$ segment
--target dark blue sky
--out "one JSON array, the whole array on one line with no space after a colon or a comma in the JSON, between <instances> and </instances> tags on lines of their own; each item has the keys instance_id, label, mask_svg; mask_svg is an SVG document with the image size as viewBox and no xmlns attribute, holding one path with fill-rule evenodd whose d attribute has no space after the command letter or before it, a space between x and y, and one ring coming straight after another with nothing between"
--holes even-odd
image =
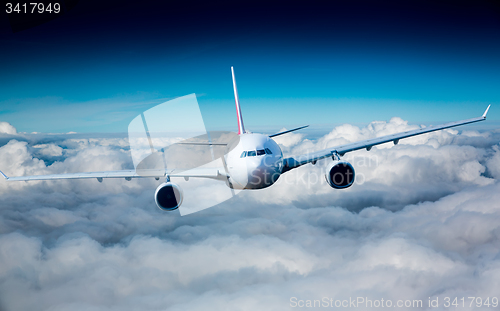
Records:
<instances>
[{"instance_id":1,"label":"dark blue sky","mask_svg":"<svg viewBox=\"0 0 500 311\"><path fill-rule=\"evenodd\" d=\"M11 122L19 131L56 132L125 132L128 124L138 113L170 98L196 93L208 128L236 129L230 66L235 66L245 124L251 130L310 124L366 123L374 120L386 120L394 116L419 123L431 123L473 117L481 114L488 104L492 104L490 119L500 120L500 53L500 9L494 2L420 1L307 1L277 1L199 2L109 1L105 2L79 0L73 8L57 18L37 26L19 31L20 24L3 13L1 22L0 121Z\"/></svg>"}]
</instances>

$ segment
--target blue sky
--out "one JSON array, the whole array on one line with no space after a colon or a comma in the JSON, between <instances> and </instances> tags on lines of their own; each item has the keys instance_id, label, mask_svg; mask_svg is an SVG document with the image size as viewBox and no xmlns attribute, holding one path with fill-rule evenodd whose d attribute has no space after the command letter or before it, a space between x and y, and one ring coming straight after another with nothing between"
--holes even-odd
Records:
<instances>
[{"instance_id":1,"label":"blue sky","mask_svg":"<svg viewBox=\"0 0 500 311\"><path fill-rule=\"evenodd\" d=\"M418 124L457 120L480 115L488 104L492 104L489 120L500 120L500 91L500 20L498 12L486 6L436 6L424 2L420 7L384 2L379 4L359 3L355 5L319 3L317 7L290 6L284 11L280 3L267 7L264 13L258 5L235 7L221 11L223 6L177 7L156 4L156 10L138 10L126 5L119 9L111 5L94 11L91 0L79 3L65 15L32 28L15 32L7 20L3 19L0 84L0 120L9 122L22 132L125 132L128 124L139 112L172 98L196 92L208 129L235 129L235 116L230 67L235 67L245 125L251 130L273 130L286 126L339 124L344 122L362 124L375 120L388 120L395 115ZM162 16L162 11L174 11L173 16ZM230 14L233 10L240 12L237 16Z\"/></svg>"}]
</instances>

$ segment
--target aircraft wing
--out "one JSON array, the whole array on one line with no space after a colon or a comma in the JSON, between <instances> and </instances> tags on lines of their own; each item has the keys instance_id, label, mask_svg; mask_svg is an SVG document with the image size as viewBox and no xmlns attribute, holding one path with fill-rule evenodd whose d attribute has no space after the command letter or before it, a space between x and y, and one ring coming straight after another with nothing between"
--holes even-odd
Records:
<instances>
[{"instance_id":1,"label":"aircraft wing","mask_svg":"<svg viewBox=\"0 0 500 311\"><path fill-rule=\"evenodd\" d=\"M400 139L406 138L440 130L481 121L486 120L486 115L490 107L489 105L484 113L481 117L474 118L432 126L384 136L338 146L307 154L285 158L283 172L287 171L305 164L316 161L320 159L333 156L337 154L341 156L348 152L349 152L361 149L365 149L370 150L373 146L389 142L398 143Z\"/></svg>"},{"instance_id":2,"label":"aircraft wing","mask_svg":"<svg viewBox=\"0 0 500 311\"><path fill-rule=\"evenodd\" d=\"M141 170L139 173L135 170L106 171L98 172L91 172L75 173L61 174L41 175L9 177L0 171L0 173L7 181L22 181L45 180L72 179L82 179L95 178L101 182L103 178L124 178L128 180L132 178L145 178L152 177L156 178L167 177L206 178L219 179L223 179L227 178L224 168L197 168L186 170L177 169L167 170Z\"/></svg>"}]
</instances>

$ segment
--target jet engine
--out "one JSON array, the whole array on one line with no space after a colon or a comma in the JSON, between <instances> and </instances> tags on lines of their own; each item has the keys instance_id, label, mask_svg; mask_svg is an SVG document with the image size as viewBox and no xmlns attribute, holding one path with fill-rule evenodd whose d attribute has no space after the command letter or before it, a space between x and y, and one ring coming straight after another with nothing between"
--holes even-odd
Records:
<instances>
[{"instance_id":1,"label":"jet engine","mask_svg":"<svg viewBox=\"0 0 500 311\"><path fill-rule=\"evenodd\" d=\"M326 180L329 185L333 188L338 189L344 189L349 187L353 184L355 177L355 171L353 167L349 162L343 161L335 161L329 166L325 175Z\"/></svg>"},{"instance_id":2,"label":"jet engine","mask_svg":"<svg viewBox=\"0 0 500 311\"><path fill-rule=\"evenodd\" d=\"M169 182L165 182L158 186L155 193L155 201L157 205L161 210L168 211L172 211L178 209L181 204L182 204L183 196L181 188L177 184Z\"/></svg>"}]
</instances>

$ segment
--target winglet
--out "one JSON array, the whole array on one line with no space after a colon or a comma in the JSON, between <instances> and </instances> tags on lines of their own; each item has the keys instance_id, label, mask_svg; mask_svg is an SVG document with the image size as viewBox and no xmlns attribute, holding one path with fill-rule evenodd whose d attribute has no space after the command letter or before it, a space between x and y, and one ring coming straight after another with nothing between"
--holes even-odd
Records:
<instances>
[{"instance_id":1,"label":"winglet","mask_svg":"<svg viewBox=\"0 0 500 311\"><path fill-rule=\"evenodd\" d=\"M485 111L482 116L484 118L486 118L486 116L491 105L489 105Z\"/></svg>"},{"instance_id":2,"label":"winglet","mask_svg":"<svg viewBox=\"0 0 500 311\"><path fill-rule=\"evenodd\" d=\"M0 174L7 180L10 178L6 175L1 171L0 170Z\"/></svg>"}]
</instances>

